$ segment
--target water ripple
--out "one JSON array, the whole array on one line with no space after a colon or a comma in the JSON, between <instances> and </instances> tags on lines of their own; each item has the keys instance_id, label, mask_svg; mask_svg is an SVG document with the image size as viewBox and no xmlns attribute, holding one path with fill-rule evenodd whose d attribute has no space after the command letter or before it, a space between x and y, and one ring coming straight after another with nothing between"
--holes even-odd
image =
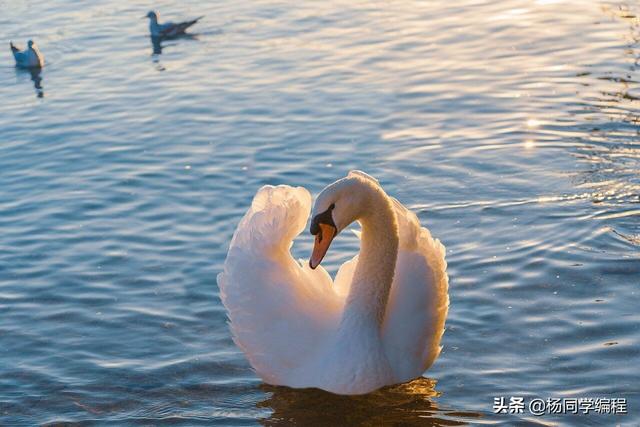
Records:
<instances>
[{"instance_id":1,"label":"water ripple","mask_svg":"<svg viewBox=\"0 0 640 427\"><path fill-rule=\"evenodd\" d=\"M79 8L73 1L59 0L44 3L0 1L3 40L37 39L49 63L37 77L9 66L8 50L0 74L3 96L0 123L0 425L110 424L263 425L315 424L526 425L638 422L638 374L628 368L640 362L638 341L640 170L638 65L639 9L616 2L544 1L372 2L305 3L160 1L153 4L168 17L206 16L194 37L153 46L146 34L147 4L100 0ZM353 167L377 176L388 191L417 212L422 222L446 244L451 282L451 308L441 357L424 378L363 397L341 398L317 391L262 386L231 339L215 282L234 229L258 187L265 184L301 184L315 193ZM606 417L493 415L493 396L537 397L627 397L631 413L623 419ZM357 250L359 241L345 232L326 259L330 272ZM308 257L312 242L305 234L294 245L295 256Z\"/></svg>"}]
</instances>

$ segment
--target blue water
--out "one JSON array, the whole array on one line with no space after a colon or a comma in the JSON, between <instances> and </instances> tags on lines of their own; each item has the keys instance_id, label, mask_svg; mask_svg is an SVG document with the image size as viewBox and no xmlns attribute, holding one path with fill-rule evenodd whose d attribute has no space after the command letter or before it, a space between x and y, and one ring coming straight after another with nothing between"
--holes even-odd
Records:
<instances>
[{"instance_id":1,"label":"blue water","mask_svg":"<svg viewBox=\"0 0 640 427\"><path fill-rule=\"evenodd\" d=\"M14 69L8 46L0 52L0 425L73 423L107 425L219 424L224 425L434 425L487 424L639 425L640 421L640 174L640 18L640 8L626 3L549 0L288 3L271 1L170 2L28 0L0 3L0 44L35 38L48 62L40 76ZM451 304L441 357L422 379L367 396L346 398L311 390L293 390L262 385L230 338L215 279L222 266L231 235L257 189L264 184L305 185L313 194L354 167L376 176L388 192L409 206L447 247ZM628 415L495 415L491 407L495 396L627 398ZM172 19L207 15L194 29L198 36L164 43L156 55L141 16L153 7ZM332 273L358 249L355 237L346 235L337 240L325 263ZM293 249L298 256L308 257L312 239L306 232Z\"/></svg>"}]
</instances>

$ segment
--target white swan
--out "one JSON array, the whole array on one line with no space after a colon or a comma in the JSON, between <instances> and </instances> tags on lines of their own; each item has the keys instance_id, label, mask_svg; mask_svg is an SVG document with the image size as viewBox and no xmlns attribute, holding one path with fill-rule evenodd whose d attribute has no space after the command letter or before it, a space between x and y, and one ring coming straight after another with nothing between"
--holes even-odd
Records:
<instances>
[{"instance_id":1,"label":"white swan","mask_svg":"<svg viewBox=\"0 0 640 427\"><path fill-rule=\"evenodd\" d=\"M419 224L417 217L385 192L376 180L362 172L352 171L348 176L326 187L317 198L312 214L311 231L317 237L309 263L294 261L290 252L292 241L304 228L310 211L311 195L303 187L265 186L260 189L234 234L222 273L217 278L235 342L243 350L256 373L267 383L295 387L315 387L339 394L361 394L373 391L383 386L404 382L419 376L438 358L449 302L444 246ZM341 266L334 282L323 267L317 268L335 236L355 220L362 225L360 254Z\"/></svg>"}]
</instances>

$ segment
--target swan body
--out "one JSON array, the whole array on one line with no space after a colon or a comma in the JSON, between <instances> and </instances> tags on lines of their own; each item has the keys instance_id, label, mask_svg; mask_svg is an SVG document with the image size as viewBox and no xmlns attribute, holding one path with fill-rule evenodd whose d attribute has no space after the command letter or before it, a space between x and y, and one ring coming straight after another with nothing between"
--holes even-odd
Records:
<instances>
[{"instance_id":1,"label":"swan body","mask_svg":"<svg viewBox=\"0 0 640 427\"><path fill-rule=\"evenodd\" d=\"M227 310L234 341L243 350L256 373L267 383L300 388L315 387L339 394L364 394L384 386L404 382L420 376L437 359L449 304L444 246L419 224L418 218L396 200L388 196L376 180L360 171L351 171L348 176L326 187L317 198L312 212L311 231L316 237L313 253L309 263L294 260L290 252L292 241L304 228L311 209L311 195L303 187L265 186L260 189L233 236L223 270L217 278L222 300ZM334 281L320 264L334 236L356 220L362 225L360 253L342 265Z\"/></svg>"},{"instance_id":2,"label":"swan body","mask_svg":"<svg viewBox=\"0 0 640 427\"><path fill-rule=\"evenodd\" d=\"M175 23L171 22L160 24L158 20L160 15L155 11L151 11L144 17L149 18L149 28L152 37L165 38L174 37L185 34L186 30L203 18L203 16L187 21Z\"/></svg>"},{"instance_id":3,"label":"swan body","mask_svg":"<svg viewBox=\"0 0 640 427\"><path fill-rule=\"evenodd\" d=\"M40 51L35 43L31 40L29 40L27 49L21 50L15 46L11 41L10 43L10 47L12 51L14 58L16 62L16 66L23 68L42 68L44 65L44 57Z\"/></svg>"}]
</instances>

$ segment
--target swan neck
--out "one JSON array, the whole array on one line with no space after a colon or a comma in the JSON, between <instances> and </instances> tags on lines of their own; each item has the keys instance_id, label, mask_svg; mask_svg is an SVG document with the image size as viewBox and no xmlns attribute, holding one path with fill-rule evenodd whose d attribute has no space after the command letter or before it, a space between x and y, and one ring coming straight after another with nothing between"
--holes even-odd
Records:
<instances>
[{"instance_id":1,"label":"swan neck","mask_svg":"<svg viewBox=\"0 0 640 427\"><path fill-rule=\"evenodd\" d=\"M361 248L356 268L344 311L343 322L355 322L374 327L378 332L383 322L390 290L394 275L399 241L398 225L394 210L389 198L380 190L365 214L358 218L362 226L361 243Z\"/></svg>"}]
</instances>

